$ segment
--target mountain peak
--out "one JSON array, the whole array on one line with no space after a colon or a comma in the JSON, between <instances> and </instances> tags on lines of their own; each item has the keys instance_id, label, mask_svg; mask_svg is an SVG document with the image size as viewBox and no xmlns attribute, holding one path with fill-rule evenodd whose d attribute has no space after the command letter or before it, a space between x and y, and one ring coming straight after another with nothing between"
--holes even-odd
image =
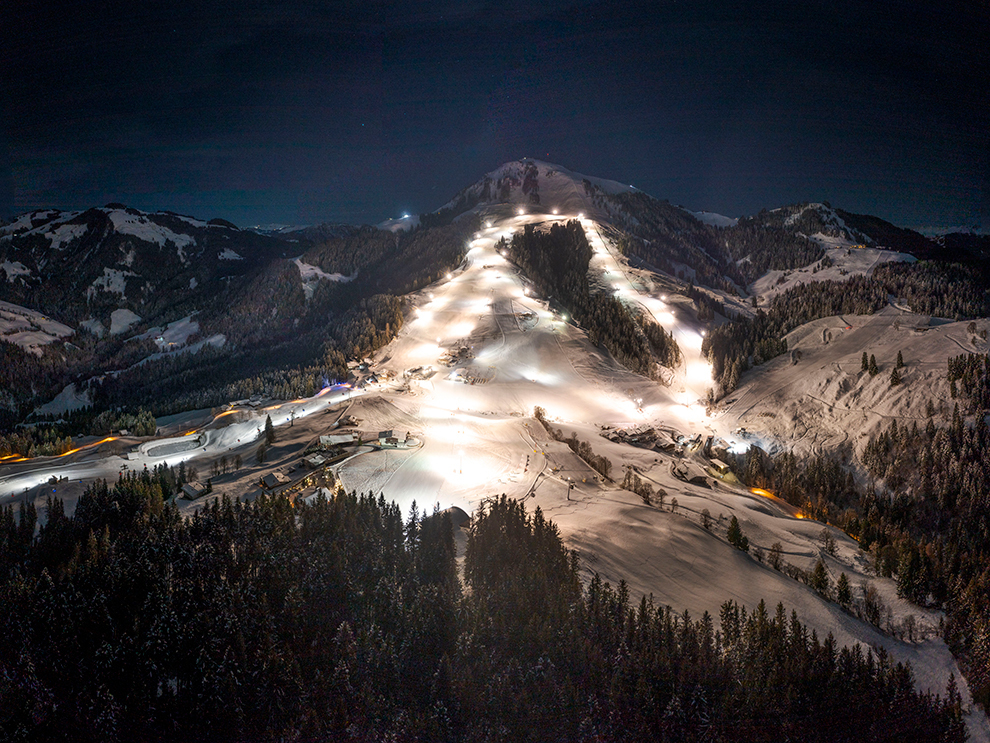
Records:
<instances>
[{"instance_id":1,"label":"mountain peak","mask_svg":"<svg viewBox=\"0 0 990 743\"><path fill-rule=\"evenodd\" d=\"M523 159L507 162L487 173L478 181L464 189L436 212L457 215L481 207L503 204L521 204L540 208L548 212L575 213L583 212L593 214L602 211L594 197L637 192L633 186L605 179L587 176L556 164L530 158Z\"/></svg>"}]
</instances>

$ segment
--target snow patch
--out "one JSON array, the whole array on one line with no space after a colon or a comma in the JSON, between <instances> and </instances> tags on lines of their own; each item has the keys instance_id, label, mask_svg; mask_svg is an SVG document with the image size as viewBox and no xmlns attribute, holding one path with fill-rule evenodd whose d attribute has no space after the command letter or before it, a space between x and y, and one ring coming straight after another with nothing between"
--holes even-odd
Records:
<instances>
[{"instance_id":1,"label":"snow patch","mask_svg":"<svg viewBox=\"0 0 990 743\"><path fill-rule=\"evenodd\" d=\"M91 318L80 322L80 327L84 328L91 332L98 337L102 337L106 332L106 327L97 319Z\"/></svg>"},{"instance_id":2,"label":"snow patch","mask_svg":"<svg viewBox=\"0 0 990 743\"><path fill-rule=\"evenodd\" d=\"M19 262L15 261L5 261L0 264L0 270L5 271L7 282L13 282L18 275L30 276L31 272L28 268Z\"/></svg>"},{"instance_id":3,"label":"snow patch","mask_svg":"<svg viewBox=\"0 0 990 743\"><path fill-rule=\"evenodd\" d=\"M63 249L67 244L85 234L88 229L88 225L84 224L63 224L48 232L46 236L52 243L51 248L59 250Z\"/></svg>"},{"instance_id":4,"label":"snow patch","mask_svg":"<svg viewBox=\"0 0 990 743\"><path fill-rule=\"evenodd\" d=\"M204 228L208 226L207 222L190 217L169 212L160 211L155 213L157 215L165 216L177 219L187 223L195 227Z\"/></svg>"},{"instance_id":5,"label":"snow patch","mask_svg":"<svg viewBox=\"0 0 990 743\"><path fill-rule=\"evenodd\" d=\"M357 277L357 270L352 276L345 276L339 273L328 274L318 267L303 262L300 258L295 258L294 262L299 270L305 296L307 301L311 298L315 288L314 284L322 280L334 282L345 283L352 281Z\"/></svg>"},{"instance_id":6,"label":"snow patch","mask_svg":"<svg viewBox=\"0 0 990 743\"><path fill-rule=\"evenodd\" d=\"M827 235L819 232L814 234L809 237L810 240L817 243L826 249L835 248L850 248L857 247L861 243L856 243L843 236L843 237L831 235Z\"/></svg>"},{"instance_id":7,"label":"snow patch","mask_svg":"<svg viewBox=\"0 0 990 743\"><path fill-rule=\"evenodd\" d=\"M129 234L147 242L151 242L163 246L170 241L180 250L180 258L184 257L181 248L196 244L195 238L189 235L177 233L153 222L144 215L134 215L121 210L111 210L108 215L113 223L116 231L122 234Z\"/></svg>"},{"instance_id":8,"label":"snow patch","mask_svg":"<svg viewBox=\"0 0 990 743\"><path fill-rule=\"evenodd\" d=\"M190 278L189 287L191 289L195 289L198 284L197 278L196 277L192 277Z\"/></svg>"},{"instance_id":9,"label":"snow patch","mask_svg":"<svg viewBox=\"0 0 990 743\"><path fill-rule=\"evenodd\" d=\"M738 222L738 218L733 218L715 213L704 211L692 211L686 210L690 214L703 223L708 225L722 228L735 226Z\"/></svg>"},{"instance_id":10,"label":"snow patch","mask_svg":"<svg viewBox=\"0 0 990 743\"><path fill-rule=\"evenodd\" d=\"M215 334L210 337L197 342L189 346L179 347L172 347L150 355L134 365L136 367L172 355L179 353L196 353L208 346L219 348L223 347L226 342L226 337L222 334Z\"/></svg>"},{"instance_id":11,"label":"snow patch","mask_svg":"<svg viewBox=\"0 0 990 743\"><path fill-rule=\"evenodd\" d=\"M49 402L34 409L34 415L59 416L72 411L91 406L92 402L89 389L78 391L74 382L67 386L54 398Z\"/></svg>"},{"instance_id":12,"label":"snow patch","mask_svg":"<svg viewBox=\"0 0 990 743\"><path fill-rule=\"evenodd\" d=\"M91 299L99 290L117 294L126 299L126 280L128 276L137 276L135 272L105 267L104 270L104 275L96 279L87 290L86 294L87 299Z\"/></svg>"},{"instance_id":13,"label":"snow patch","mask_svg":"<svg viewBox=\"0 0 990 743\"><path fill-rule=\"evenodd\" d=\"M111 322L110 335L116 335L120 334L128 330L133 325L141 320L140 316L128 309L121 308L113 311L111 314Z\"/></svg>"},{"instance_id":14,"label":"snow patch","mask_svg":"<svg viewBox=\"0 0 990 743\"><path fill-rule=\"evenodd\" d=\"M21 215L13 222L7 225L0 226L0 235L5 237L21 231L29 231L34 229L34 223L40 221L50 221L52 217L60 213L56 210L40 210Z\"/></svg>"},{"instance_id":15,"label":"snow patch","mask_svg":"<svg viewBox=\"0 0 990 743\"><path fill-rule=\"evenodd\" d=\"M230 248L227 248L219 254L218 257L219 260L243 260L243 257Z\"/></svg>"},{"instance_id":16,"label":"snow patch","mask_svg":"<svg viewBox=\"0 0 990 743\"><path fill-rule=\"evenodd\" d=\"M200 327L192 314L170 323L163 327L153 327L135 339L153 339L160 349L178 348L185 345L191 335L199 332Z\"/></svg>"}]
</instances>

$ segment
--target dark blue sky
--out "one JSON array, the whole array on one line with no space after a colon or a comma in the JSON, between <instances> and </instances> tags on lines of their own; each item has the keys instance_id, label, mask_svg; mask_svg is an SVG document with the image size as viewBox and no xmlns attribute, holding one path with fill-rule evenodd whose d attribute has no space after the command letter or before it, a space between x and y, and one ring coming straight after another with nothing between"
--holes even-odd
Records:
<instances>
[{"instance_id":1,"label":"dark blue sky","mask_svg":"<svg viewBox=\"0 0 990 743\"><path fill-rule=\"evenodd\" d=\"M7 216L40 207L78 208L118 201L144 209L167 209L239 223L376 222L404 211L432 211L489 169L521 156L540 157L586 174L621 180L674 203L736 216L796 201L820 200L910 226L990 225L990 14L985 3L844 3L564 2L302 3L206 1L176 4L108 1L70 4L20 3L3 30L5 74L0 99L5 120L0 152L0 214Z\"/></svg>"}]
</instances>

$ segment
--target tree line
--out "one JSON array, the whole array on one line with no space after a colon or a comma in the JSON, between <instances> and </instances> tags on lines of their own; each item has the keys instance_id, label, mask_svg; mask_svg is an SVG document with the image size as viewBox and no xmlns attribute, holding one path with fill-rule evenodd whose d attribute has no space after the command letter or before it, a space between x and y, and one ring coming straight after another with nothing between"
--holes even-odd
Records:
<instances>
[{"instance_id":1,"label":"tree line","mask_svg":"<svg viewBox=\"0 0 990 743\"><path fill-rule=\"evenodd\" d=\"M924 426L899 424L896 420L868 440L861 459L872 483L864 491L833 456L819 456L802 463L790 452L771 459L754 447L745 457L732 459L748 484L769 488L811 516L835 524L859 541L859 546L870 554L876 575L895 578L899 595L919 605L941 608L946 614L943 636L964 671L975 699L986 708L990 703L990 527L985 516L990 510L990 466L984 453L990 445L990 430L986 422L985 391L990 384L990 359L974 354L949 359L947 379L966 379L945 425L935 423L936 407L930 402Z\"/></svg>"},{"instance_id":2,"label":"tree line","mask_svg":"<svg viewBox=\"0 0 990 743\"><path fill-rule=\"evenodd\" d=\"M167 488L150 474L92 486L69 517L55 500L48 502L46 523L36 534L30 514L4 509L0 523L0 595L11 619L0 653L0 730L7 740L61 740L70 729L74 740L395 740L762 741L786 737L803 740L964 741L959 694L951 684L944 699L915 691L910 668L893 662L882 650L839 648L831 636L820 638L780 604L772 611L762 602L751 611L732 602L723 603L717 623L707 612L698 620L644 598L634 607L624 581L614 588L596 576L582 588L576 554L565 550L555 524L503 495L483 503L469 528L461 588L449 515L412 510L407 520L384 498L346 493L295 509L285 497L262 497L250 503L218 498L186 520L164 498Z\"/></svg>"}]
</instances>

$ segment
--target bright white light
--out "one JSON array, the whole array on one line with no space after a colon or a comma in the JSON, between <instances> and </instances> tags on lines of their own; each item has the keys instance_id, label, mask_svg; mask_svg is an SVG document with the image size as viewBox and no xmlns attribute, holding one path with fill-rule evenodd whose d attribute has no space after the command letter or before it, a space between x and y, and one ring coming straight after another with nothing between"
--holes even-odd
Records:
<instances>
[{"instance_id":1,"label":"bright white light","mask_svg":"<svg viewBox=\"0 0 990 743\"><path fill-rule=\"evenodd\" d=\"M459 338L469 336L474 329L475 325L473 322L467 321L457 323L451 326L450 330L452 337Z\"/></svg>"},{"instance_id":2,"label":"bright white light","mask_svg":"<svg viewBox=\"0 0 990 743\"><path fill-rule=\"evenodd\" d=\"M486 221L486 228L491 228L492 226L492 222L490 221Z\"/></svg>"},{"instance_id":3,"label":"bright white light","mask_svg":"<svg viewBox=\"0 0 990 743\"><path fill-rule=\"evenodd\" d=\"M706 336L706 330L702 330L700 333L701 336L704 337Z\"/></svg>"},{"instance_id":4,"label":"bright white light","mask_svg":"<svg viewBox=\"0 0 990 743\"><path fill-rule=\"evenodd\" d=\"M703 383L707 384L712 382L711 367L708 363L699 361L700 362L693 362L688 364L686 370L686 375L689 381L695 383Z\"/></svg>"},{"instance_id":5,"label":"bright white light","mask_svg":"<svg viewBox=\"0 0 990 743\"><path fill-rule=\"evenodd\" d=\"M660 301L666 301L666 295L661 295L660 299L662 300Z\"/></svg>"},{"instance_id":6,"label":"bright white light","mask_svg":"<svg viewBox=\"0 0 990 743\"><path fill-rule=\"evenodd\" d=\"M559 209L556 208L552 210L553 215L558 215L559 213Z\"/></svg>"},{"instance_id":7,"label":"bright white light","mask_svg":"<svg viewBox=\"0 0 990 743\"><path fill-rule=\"evenodd\" d=\"M407 219L409 218L409 214L403 214L403 219Z\"/></svg>"},{"instance_id":8,"label":"bright white light","mask_svg":"<svg viewBox=\"0 0 990 743\"><path fill-rule=\"evenodd\" d=\"M584 215L583 212L581 212L577 214L579 220L584 219Z\"/></svg>"},{"instance_id":9,"label":"bright white light","mask_svg":"<svg viewBox=\"0 0 990 743\"><path fill-rule=\"evenodd\" d=\"M739 442L733 441L730 446L728 450L729 452L737 455L746 453L749 450L750 446L747 442Z\"/></svg>"},{"instance_id":10,"label":"bright white light","mask_svg":"<svg viewBox=\"0 0 990 743\"><path fill-rule=\"evenodd\" d=\"M453 279L452 278L452 274L451 273L447 273L446 275L446 279L449 280Z\"/></svg>"},{"instance_id":11,"label":"bright white light","mask_svg":"<svg viewBox=\"0 0 990 743\"><path fill-rule=\"evenodd\" d=\"M524 208L520 207L517 211L517 214L521 216L525 214L525 212Z\"/></svg>"},{"instance_id":12,"label":"bright white light","mask_svg":"<svg viewBox=\"0 0 990 743\"><path fill-rule=\"evenodd\" d=\"M684 347L696 350L700 350L702 345L702 339L699 334L689 331L684 331L677 340Z\"/></svg>"}]
</instances>

